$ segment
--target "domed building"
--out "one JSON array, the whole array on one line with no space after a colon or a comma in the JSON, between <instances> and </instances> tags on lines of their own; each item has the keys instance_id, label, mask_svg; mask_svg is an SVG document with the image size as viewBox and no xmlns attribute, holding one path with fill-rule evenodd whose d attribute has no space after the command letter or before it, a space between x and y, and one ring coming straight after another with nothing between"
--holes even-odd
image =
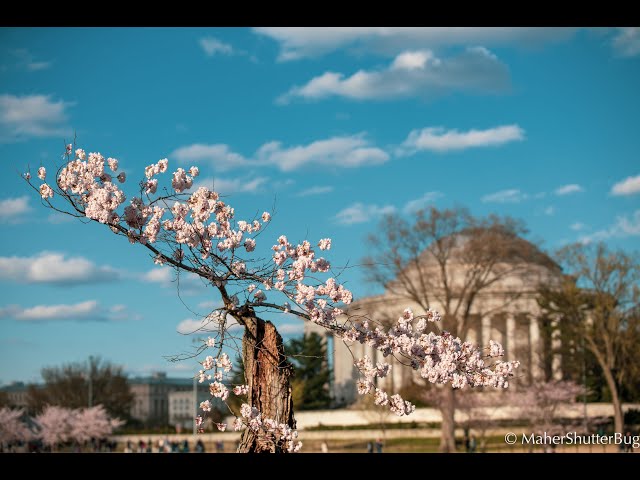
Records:
<instances>
[{"instance_id":1,"label":"domed building","mask_svg":"<svg viewBox=\"0 0 640 480\"><path fill-rule=\"evenodd\" d=\"M364 317L388 327L395 323L405 308L411 308L415 315L423 314L427 307L439 311L443 317L441 328L480 346L487 346L490 339L500 342L506 351L506 360L517 359L522 363L511 386L527 385L536 380L558 379L562 377L560 355L550 353L558 350L560 338L551 338L543 332L544 322L536 298L539 284L555 284L562 276L560 267L533 244L519 237L510 237L508 244L500 245L464 234L458 234L450 243L445 257L431 247L422 252L415 260L397 270L395 278L386 283L384 293L354 301L345 313L346 317ZM359 375L352 363L367 354L374 362L383 360L382 353L369 346L356 343L348 346L318 325L306 321L305 334L315 332L327 338L329 363L332 370L331 393L337 406L352 404L358 396L355 383ZM388 377L378 380L383 388L396 393L420 377L416 371L398 364L397 360L390 356L384 360L394 365Z\"/></svg>"}]
</instances>

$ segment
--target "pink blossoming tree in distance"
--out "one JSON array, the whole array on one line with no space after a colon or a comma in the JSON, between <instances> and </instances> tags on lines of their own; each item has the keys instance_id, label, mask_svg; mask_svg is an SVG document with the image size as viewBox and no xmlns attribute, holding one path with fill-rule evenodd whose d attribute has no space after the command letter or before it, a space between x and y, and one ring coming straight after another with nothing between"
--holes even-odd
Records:
<instances>
[{"instance_id":1,"label":"pink blossoming tree in distance","mask_svg":"<svg viewBox=\"0 0 640 480\"><path fill-rule=\"evenodd\" d=\"M261 318L267 312L288 313L326 328L348 345L356 341L377 348L385 356L393 356L431 382L452 385L455 389L470 386L506 387L519 362L501 362L502 348L481 349L446 332L435 333L431 325L440 319L438 312L429 310L416 315L408 309L399 313L398 323L387 329L366 318L346 316L344 308L352 302L352 293L336 280L330 262L321 255L333 246L330 238L322 238L313 244L306 240L299 243L291 242L284 234L273 238L269 258L259 258L257 245L272 217L268 211L255 218L237 219L234 209L222 200L217 192L203 186L194 188L194 180L199 174L197 166L168 173L168 159L163 159L146 167L143 178L128 198L120 187L128 180L124 172L118 173L118 160L67 145L63 163L49 179L44 166L37 170L38 183L28 171L23 177L41 197L45 206L80 219L97 222L148 252L155 263L174 269L176 276L193 274L216 290L222 305L205 316L215 333L198 350L198 355L209 349L214 353L204 358L198 377L200 382L210 381L211 397L225 401L231 393L245 399L231 428L243 431L238 452L293 452L301 448L295 427L290 380L293 370L286 357L281 337L272 323ZM366 356L354 362L361 375L357 392L374 396L376 404L386 406L399 416L410 414L416 408L398 395L376 388L375 379L387 376L391 367L386 361L375 364ZM232 337L229 328L233 322L243 327L242 352L245 376L244 385L230 384L231 361L225 351ZM205 415L214 406L207 400L200 406ZM227 424L216 424L220 430L226 430ZM204 420L200 415L196 422L201 426ZM162 187L163 176L168 184Z\"/></svg>"},{"instance_id":2,"label":"pink blossoming tree in distance","mask_svg":"<svg viewBox=\"0 0 640 480\"><path fill-rule=\"evenodd\" d=\"M103 439L112 434L114 429L124 424L122 420L110 417L102 405L80 409L72 409L56 406L47 406L35 419L39 427L39 433L35 436L42 439L43 443L55 450L58 445L71 441L84 444L92 439Z\"/></svg>"},{"instance_id":3,"label":"pink blossoming tree in distance","mask_svg":"<svg viewBox=\"0 0 640 480\"><path fill-rule=\"evenodd\" d=\"M0 446L7 445L17 442L29 441L33 436L32 432L22 420L24 414L24 410L6 408L8 407L0 408Z\"/></svg>"}]
</instances>

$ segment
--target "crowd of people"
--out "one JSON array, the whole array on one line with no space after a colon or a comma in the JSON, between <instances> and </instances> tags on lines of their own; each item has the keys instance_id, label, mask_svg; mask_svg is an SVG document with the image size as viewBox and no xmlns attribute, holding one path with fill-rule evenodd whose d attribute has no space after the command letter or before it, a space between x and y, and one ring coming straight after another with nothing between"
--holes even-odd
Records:
<instances>
[{"instance_id":1,"label":"crowd of people","mask_svg":"<svg viewBox=\"0 0 640 480\"><path fill-rule=\"evenodd\" d=\"M155 445L150 438L148 441L140 440L136 443L132 441L127 441L124 449L124 453L206 453L206 449L202 440L198 439L195 443L192 449L187 439L181 442L165 438L157 441ZM225 453L224 442L220 441L215 441L215 453Z\"/></svg>"}]
</instances>

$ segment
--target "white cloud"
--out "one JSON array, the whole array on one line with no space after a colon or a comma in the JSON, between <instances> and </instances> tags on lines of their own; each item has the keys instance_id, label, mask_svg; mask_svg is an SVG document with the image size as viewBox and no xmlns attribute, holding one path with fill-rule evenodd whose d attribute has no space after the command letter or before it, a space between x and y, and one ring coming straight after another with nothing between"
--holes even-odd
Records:
<instances>
[{"instance_id":1,"label":"white cloud","mask_svg":"<svg viewBox=\"0 0 640 480\"><path fill-rule=\"evenodd\" d=\"M544 214L548 216L551 216L555 214L555 207L551 206L547 206L543 211Z\"/></svg>"},{"instance_id":2,"label":"white cloud","mask_svg":"<svg viewBox=\"0 0 640 480\"><path fill-rule=\"evenodd\" d=\"M169 268L162 267L158 267L151 270L142 275L142 279L147 282L154 283L158 283L166 286L171 283L173 279L172 270Z\"/></svg>"},{"instance_id":3,"label":"white cloud","mask_svg":"<svg viewBox=\"0 0 640 480\"><path fill-rule=\"evenodd\" d=\"M406 213L414 213L421 209L433 204L435 201L443 196L442 192L434 191L430 191L432 192L427 192L419 198L409 201L404 205L403 210Z\"/></svg>"},{"instance_id":4,"label":"white cloud","mask_svg":"<svg viewBox=\"0 0 640 480\"><path fill-rule=\"evenodd\" d=\"M194 333L206 333L213 332L217 331L217 323L209 322L204 321L206 320L196 320L188 318L183 320L177 325L176 329L178 333L187 335Z\"/></svg>"},{"instance_id":5,"label":"white cloud","mask_svg":"<svg viewBox=\"0 0 640 480\"><path fill-rule=\"evenodd\" d=\"M582 230L586 228L586 225L580 222L576 222L572 224L571 223L570 228L571 230L578 231Z\"/></svg>"},{"instance_id":6,"label":"white cloud","mask_svg":"<svg viewBox=\"0 0 640 480\"><path fill-rule=\"evenodd\" d=\"M600 230L593 233L593 234L581 236L579 240L584 243L592 243L590 242L605 240L611 238L623 238L633 236L640 236L640 210L637 210L630 215L622 215L617 217L615 223L607 229Z\"/></svg>"},{"instance_id":7,"label":"white cloud","mask_svg":"<svg viewBox=\"0 0 640 480\"><path fill-rule=\"evenodd\" d=\"M204 51L207 56L213 56L217 54L230 55L234 54L234 50L232 45L221 41L213 37L209 36L200 39L199 43L201 47Z\"/></svg>"},{"instance_id":8,"label":"white cloud","mask_svg":"<svg viewBox=\"0 0 640 480\"><path fill-rule=\"evenodd\" d=\"M270 178L264 177L259 177L251 176L244 178L210 178L204 179L196 184L195 187L204 186L217 192L222 195L229 195L239 193L259 193L268 182Z\"/></svg>"},{"instance_id":9,"label":"white cloud","mask_svg":"<svg viewBox=\"0 0 640 480\"><path fill-rule=\"evenodd\" d=\"M631 195L635 194L640 193L640 175L634 177L630 176L623 180L617 183L612 187L611 194L616 196L627 195Z\"/></svg>"},{"instance_id":10,"label":"white cloud","mask_svg":"<svg viewBox=\"0 0 640 480\"><path fill-rule=\"evenodd\" d=\"M253 29L255 33L269 37L278 42L281 48L279 60L284 61L322 55L333 51L350 47L357 51L369 51L393 54L408 49L474 45L502 45L510 47L515 44L527 45L566 38L571 35L573 29L555 28L454 27L328 27L318 28L296 27L260 27Z\"/></svg>"},{"instance_id":11,"label":"white cloud","mask_svg":"<svg viewBox=\"0 0 640 480\"><path fill-rule=\"evenodd\" d=\"M325 140L318 140L306 145L299 145L283 148L281 142L274 141L265 144L257 151L257 159L259 163L277 166L282 171L291 171L308 165L315 166L327 166L349 168L353 168L361 166L381 164L389 160L389 154L377 147L373 147L363 134L333 137Z\"/></svg>"},{"instance_id":12,"label":"white cloud","mask_svg":"<svg viewBox=\"0 0 640 480\"><path fill-rule=\"evenodd\" d=\"M4 307L0 307L0 318L7 317L26 322L77 320L103 322L108 321L137 320L141 318L140 314L131 313L125 305L116 304L106 309L99 304L96 300L89 300L87 301L71 304L38 305L31 307L22 307L18 305L11 305Z\"/></svg>"},{"instance_id":13,"label":"white cloud","mask_svg":"<svg viewBox=\"0 0 640 480\"><path fill-rule=\"evenodd\" d=\"M65 320L70 319L104 320L102 313L97 301L91 300L75 304L39 305L33 307L25 308L16 305L0 308L0 317L12 317L18 320L25 321Z\"/></svg>"},{"instance_id":14,"label":"white cloud","mask_svg":"<svg viewBox=\"0 0 640 480\"><path fill-rule=\"evenodd\" d=\"M199 320L190 318L182 320L176 327L177 332L185 335L194 334L210 333L219 331L220 325L219 316L210 316ZM231 317L227 315L226 320L226 331L232 333L237 333L244 328Z\"/></svg>"},{"instance_id":15,"label":"white cloud","mask_svg":"<svg viewBox=\"0 0 640 480\"><path fill-rule=\"evenodd\" d=\"M154 268L143 274L136 277L148 283L155 283L159 285L163 288L169 288L178 289L181 295L191 296L203 293L206 287L203 281L196 275L192 273L180 273L179 277L176 277L174 268L167 266L162 266Z\"/></svg>"},{"instance_id":16,"label":"white cloud","mask_svg":"<svg viewBox=\"0 0 640 480\"><path fill-rule=\"evenodd\" d=\"M181 147L173 151L171 156L175 158L182 163L208 163L217 170L224 170L246 166L250 163L241 155L231 151L228 145L222 144L194 144L187 146Z\"/></svg>"},{"instance_id":17,"label":"white cloud","mask_svg":"<svg viewBox=\"0 0 640 480\"><path fill-rule=\"evenodd\" d=\"M16 256L6 257L0 257L0 280L29 284L48 284L65 286L112 281L117 280L120 276L116 270L107 266L97 266L88 259L81 257L67 257L61 253L44 251L32 257L20 257Z\"/></svg>"},{"instance_id":18,"label":"white cloud","mask_svg":"<svg viewBox=\"0 0 640 480\"><path fill-rule=\"evenodd\" d=\"M577 184L568 184L557 188L554 192L556 195L561 196L582 192L584 191L583 187Z\"/></svg>"},{"instance_id":19,"label":"white cloud","mask_svg":"<svg viewBox=\"0 0 640 480\"><path fill-rule=\"evenodd\" d=\"M14 223L23 220L23 216L32 210L29 204L29 197L25 195L20 197L0 200L0 223Z\"/></svg>"},{"instance_id":20,"label":"white cloud","mask_svg":"<svg viewBox=\"0 0 640 480\"><path fill-rule=\"evenodd\" d=\"M507 189L483 196L480 200L484 203L518 203L528 198L528 195L524 193L517 189Z\"/></svg>"},{"instance_id":21,"label":"white cloud","mask_svg":"<svg viewBox=\"0 0 640 480\"><path fill-rule=\"evenodd\" d=\"M29 62L26 66L29 71L38 71L42 70L47 69L52 65L52 62L42 61L40 62Z\"/></svg>"},{"instance_id":22,"label":"white cloud","mask_svg":"<svg viewBox=\"0 0 640 480\"><path fill-rule=\"evenodd\" d=\"M365 204L357 202L342 210L335 215L334 219L341 224L348 225L367 222L381 216L395 212L396 208L390 205L380 206L373 204Z\"/></svg>"},{"instance_id":23,"label":"white cloud","mask_svg":"<svg viewBox=\"0 0 640 480\"><path fill-rule=\"evenodd\" d=\"M622 27L624 28L619 28L618 33L612 40L612 45L617 54L624 57L630 57L640 55L640 27Z\"/></svg>"},{"instance_id":24,"label":"white cloud","mask_svg":"<svg viewBox=\"0 0 640 480\"><path fill-rule=\"evenodd\" d=\"M304 333L304 322L297 322L295 323L291 323L279 324L277 327L278 332L282 335L298 335Z\"/></svg>"},{"instance_id":25,"label":"white cloud","mask_svg":"<svg viewBox=\"0 0 640 480\"><path fill-rule=\"evenodd\" d=\"M69 305L65 304L53 305L40 305L24 309L15 315L16 318L22 320L38 320L63 319L70 319L85 318L94 315L98 313L98 302L93 300L83 302Z\"/></svg>"},{"instance_id":26,"label":"white cloud","mask_svg":"<svg viewBox=\"0 0 640 480\"><path fill-rule=\"evenodd\" d=\"M472 129L463 133L455 129L447 130L442 127L434 127L412 130L401 146L398 153L408 155L424 150L442 152L462 150L479 147L498 146L509 142L525 140L524 130L517 125L507 125L481 130Z\"/></svg>"},{"instance_id":27,"label":"white cloud","mask_svg":"<svg viewBox=\"0 0 640 480\"><path fill-rule=\"evenodd\" d=\"M221 301L203 301L198 304L198 308L204 309L211 310L219 308L223 306L223 302Z\"/></svg>"},{"instance_id":28,"label":"white cloud","mask_svg":"<svg viewBox=\"0 0 640 480\"><path fill-rule=\"evenodd\" d=\"M171 155L176 158L182 163L208 163L217 170L226 170L238 168L269 166L274 166L283 171L291 171L307 165L352 168L364 165L372 165L384 163L390 158L388 153L383 150L372 145L364 133L344 136L337 136L326 139L314 141L308 144L285 147L282 142L276 141L267 142L258 149L253 158L247 158L231 150L229 146L224 144L195 144L178 148Z\"/></svg>"},{"instance_id":29,"label":"white cloud","mask_svg":"<svg viewBox=\"0 0 640 480\"><path fill-rule=\"evenodd\" d=\"M50 68L53 62L49 61L39 61L35 59L34 55L27 49L22 48L9 51L13 56L17 58L18 63L17 67L32 72L44 70Z\"/></svg>"},{"instance_id":30,"label":"white cloud","mask_svg":"<svg viewBox=\"0 0 640 480\"><path fill-rule=\"evenodd\" d=\"M334 190L334 186L314 186L307 189L301 191L296 194L296 196L301 197L311 196L325 194L330 193Z\"/></svg>"},{"instance_id":31,"label":"white cloud","mask_svg":"<svg viewBox=\"0 0 640 480\"><path fill-rule=\"evenodd\" d=\"M455 91L477 91L497 93L506 90L510 84L508 69L494 54L482 47L471 47L454 57L448 58L439 58L429 51L421 51L405 52L397 56L387 68L367 71L360 70L350 76L340 73L328 71L321 75L313 78L303 86L294 86L286 93L278 98L278 103L285 104L295 98L318 100L333 96L338 96L358 100L421 97L431 97Z\"/></svg>"},{"instance_id":32,"label":"white cloud","mask_svg":"<svg viewBox=\"0 0 640 480\"><path fill-rule=\"evenodd\" d=\"M71 104L61 100L53 101L50 95L31 95L17 96L3 93L0 97L0 141L15 141L31 137L60 137L70 134L69 128L65 125L67 120L66 108Z\"/></svg>"}]
</instances>

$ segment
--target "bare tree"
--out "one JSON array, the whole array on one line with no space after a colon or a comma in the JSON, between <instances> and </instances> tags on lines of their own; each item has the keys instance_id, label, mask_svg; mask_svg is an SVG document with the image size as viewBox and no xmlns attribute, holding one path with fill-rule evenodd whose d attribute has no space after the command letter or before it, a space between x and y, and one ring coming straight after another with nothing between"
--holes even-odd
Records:
<instances>
[{"instance_id":1,"label":"bare tree","mask_svg":"<svg viewBox=\"0 0 640 480\"><path fill-rule=\"evenodd\" d=\"M235 210L223 201L215 190L202 185L191 192L198 168L178 168L172 174L170 187L160 188L159 179L168 169L168 159L163 159L145 168L145 176L127 206L121 209L127 197L117 184L127 181L123 171L114 179L110 173L118 171L118 160L91 153L67 144L63 165L57 169L53 184L46 183L46 167L40 167L36 174L42 182L39 187L32 183L30 171L24 174L25 181L41 196L44 206L88 222L95 222L148 252L155 263L174 270L178 282L186 276L196 277L218 293L222 305L203 316L205 322L214 326L215 332L193 355L198 355L212 347L217 355L205 357L199 381L214 380L209 386L212 397L226 400L230 393L247 398L233 427L243 431L239 452L273 452L296 451L302 446L296 439L291 387L292 365L287 361L281 337L273 323L260 317L267 312L289 313L322 326L347 343L366 343L389 355L399 358L433 382L478 386L505 387L518 362L484 362L499 355L487 354L451 335L434 336L425 332L427 322L440 320L439 313L427 309L418 317L406 309L396 326L387 331L371 328L367 321L345 318L343 307L352 301L352 293L336 280L341 271L332 269L329 261L316 255L316 248L306 240L296 245L280 235L266 258L258 256L255 242L272 220L268 211L247 221L235 219ZM374 379L388 375L390 365L380 361L375 365L366 357L354 363L364 377L359 383L359 393L375 395L376 402L399 415L409 414L416 408L396 394L391 396L374 385ZM224 382L234 368L225 350L235 346L231 322L241 326L244 332L241 347L246 384L229 387ZM331 249L331 239L325 237L317 242L318 251ZM420 318L420 328L409 329L406 324ZM212 404L208 399L200 405L205 413L211 410ZM217 424L220 430L226 430L227 424Z\"/></svg>"},{"instance_id":2,"label":"bare tree","mask_svg":"<svg viewBox=\"0 0 640 480\"><path fill-rule=\"evenodd\" d=\"M631 360L637 355L640 342L640 288L638 283L640 279L640 266L636 255L629 255L622 251L611 251L603 243L595 245L573 244L558 251L559 259L568 272L560 286L552 288L541 284L539 302L542 308L557 320L554 324L555 329L561 329L564 337L592 353L601 369L610 392L614 414L615 431L623 434L624 424L620 388L630 378L638 378L638 365Z\"/></svg>"},{"instance_id":3,"label":"bare tree","mask_svg":"<svg viewBox=\"0 0 640 480\"><path fill-rule=\"evenodd\" d=\"M396 216L387 216L381 222L376 232L367 238L372 252L364 261L369 280L384 287L387 293L416 304L426 310L436 307L443 315L443 329L465 340L471 324L471 318L479 296L508 278L515 279L539 273L535 265L556 269L555 263L531 243L520 237L527 232L521 223L511 218L492 215L486 218L474 218L466 209L458 208L441 210L431 209L418 211L413 224ZM455 451L454 421L455 409L454 389L445 384L440 407L442 414L442 428L440 450L446 452ZM503 289L504 303L493 309L500 309L519 297L522 291L516 284L515 288ZM488 315L493 311L488 310L481 313Z\"/></svg>"}]
</instances>

